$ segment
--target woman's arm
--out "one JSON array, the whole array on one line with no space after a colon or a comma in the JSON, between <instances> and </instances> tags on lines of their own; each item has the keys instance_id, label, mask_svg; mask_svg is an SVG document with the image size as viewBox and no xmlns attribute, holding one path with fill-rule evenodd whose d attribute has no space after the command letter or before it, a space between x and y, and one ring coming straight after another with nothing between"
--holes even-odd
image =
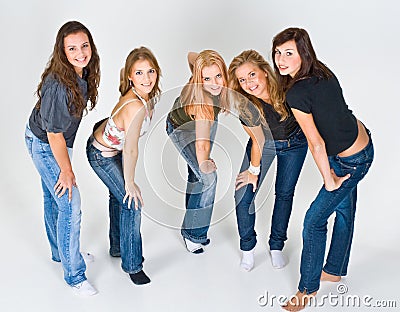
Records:
<instances>
[{"instance_id":1,"label":"woman's arm","mask_svg":"<svg viewBox=\"0 0 400 312\"><path fill-rule=\"evenodd\" d=\"M76 185L76 181L75 176L73 172L72 167L67 148L65 139L62 133L56 133L48 132L47 135L50 146L53 154L60 169L60 174L57 182L54 187L55 193L59 198L63 196L68 188L68 198L70 202L72 198L72 187Z\"/></svg>"},{"instance_id":2,"label":"woman's arm","mask_svg":"<svg viewBox=\"0 0 400 312\"><path fill-rule=\"evenodd\" d=\"M195 60L199 54L200 53L194 52L188 52L187 58L189 66L190 69L193 74L193 68L194 64L193 66Z\"/></svg>"},{"instance_id":3,"label":"woman's arm","mask_svg":"<svg viewBox=\"0 0 400 312\"><path fill-rule=\"evenodd\" d=\"M251 151L250 158L250 164L255 167L259 167L261 160L263 147L265 142L265 137L261 125L252 127L243 126L244 130L248 133L252 141ZM237 176L235 184L237 190L244 186L248 184L253 184L253 192L257 189L258 175L252 175L247 169L242 172Z\"/></svg>"},{"instance_id":4,"label":"woman's arm","mask_svg":"<svg viewBox=\"0 0 400 312\"><path fill-rule=\"evenodd\" d=\"M145 108L141 102L136 101L129 104L124 107L122 119L123 119L123 126L125 130L125 140L123 150L123 172L125 184L125 189L126 193L123 202L128 198L128 207L130 207L133 198L135 209L138 209L139 201L142 207L144 205L140 189L135 182L135 173L138 156L138 142L142 125L146 112Z\"/></svg>"},{"instance_id":5,"label":"woman's arm","mask_svg":"<svg viewBox=\"0 0 400 312\"><path fill-rule=\"evenodd\" d=\"M326 190L331 191L338 189L346 179L350 178L350 174L343 177L337 177L333 170L330 167L326 150L325 143L318 130L315 124L312 114L308 114L296 109L291 108L296 119L303 131L307 139L309 148L311 153L318 168L322 176Z\"/></svg>"},{"instance_id":6,"label":"woman's arm","mask_svg":"<svg viewBox=\"0 0 400 312\"><path fill-rule=\"evenodd\" d=\"M210 143L210 132L211 126L214 121L209 120L205 119L195 119L195 127L196 139L195 143L196 155L200 170L204 173L210 173L216 170L216 167L214 162L210 157L211 144Z\"/></svg>"}]
</instances>

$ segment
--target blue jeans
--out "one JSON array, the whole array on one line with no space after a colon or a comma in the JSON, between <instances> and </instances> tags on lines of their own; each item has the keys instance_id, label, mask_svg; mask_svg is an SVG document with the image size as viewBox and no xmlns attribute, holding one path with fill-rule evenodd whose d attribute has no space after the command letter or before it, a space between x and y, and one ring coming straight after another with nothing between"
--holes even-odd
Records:
<instances>
[{"instance_id":1,"label":"blue jeans","mask_svg":"<svg viewBox=\"0 0 400 312\"><path fill-rule=\"evenodd\" d=\"M201 172L197 161L195 144L196 140L195 130L193 130L175 128L167 117L166 126L167 134L181 155L187 163L188 171L188 175L185 200L186 208L185 214L181 229L182 236L195 243L205 243L207 240L207 233L210 225L215 198L217 179L217 175L215 171L208 174ZM215 137L217 126L216 120L211 127L210 136L211 148Z\"/></svg>"},{"instance_id":2,"label":"blue jeans","mask_svg":"<svg viewBox=\"0 0 400 312\"><path fill-rule=\"evenodd\" d=\"M322 269L327 273L337 276L343 276L347 274L348 263L353 234L357 195L357 184L367 173L372 163L374 156L374 150L371 138L368 145L361 151L351 156L347 157L332 156L328 157L331 168L333 168L337 176L344 176L349 173L352 176L344 182L339 189L332 191L327 191L323 186L308 210L304 219L303 236L303 246L300 270L301 276L298 289L302 292L313 293L319 289L320 279ZM325 266L323 268L327 236L327 219L336 212L330 246Z\"/></svg>"},{"instance_id":3,"label":"blue jeans","mask_svg":"<svg viewBox=\"0 0 400 312\"><path fill-rule=\"evenodd\" d=\"M252 250L256 246L255 217L255 207L254 200L271 165L276 155L277 158L277 167L275 187L275 200L272 218L269 245L271 250L282 250L287 236L287 231L289 220L291 214L295 187L305 159L308 147L306 138L300 128L286 140L266 141L263 148L260 172L256 191L254 193L252 183L244 186L235 192L236 215L240 240L240 249L244 251ZM244 171L249 167L252 142L253 140L249 139L243 161L241 167L240 172Z\"/></svg>"},{"instance_id":4,"label":"blue jeans","mask_svg":"<svg viewBox=\"0 0 400 312\"><path fill-rule=\"evenodd\" d=\"M53 189L59 178L60 170L49 144L44 142L37 138L27 126L25 132L25 140L28 151L41 178L44 202L44 219L47 236L50 244L52 259L57 262L61 262L63 268L65 281L72 286L86 280L85 272L86 266L80 251L80 244L79 240L80 236L81 210L80 208L81 204L80 194L78 188L73 187L72 192L72 199L69 203L68 196L68 190L60 199L56 195ZM72 149L68 148L70 159L72 155Z\"/></svg>"},{"instance_id":5,"label":"blue jeans","mask_svg":"<svg viewBox=\"0 0 400 312\"><path fill-rule=\"evenodd\" d=\"M139 209L135 210L132 205L128 208L128 199L123 204L123 199L125 195L125 184L123 175L122 160L122 152L112 157L104 157L101 151L96 148L92 145L93 137L88 138L86 150L88 160L90 165L109 190L109 206L110 228L109 232L110 242L110 254L114 256L120 255L122 262L121 266L124 271L130 274L136 273L142 270L143 266L142 247L142 240L140 231L141 219L141 208L139 202Z\"/></svg>"}]
</instances>

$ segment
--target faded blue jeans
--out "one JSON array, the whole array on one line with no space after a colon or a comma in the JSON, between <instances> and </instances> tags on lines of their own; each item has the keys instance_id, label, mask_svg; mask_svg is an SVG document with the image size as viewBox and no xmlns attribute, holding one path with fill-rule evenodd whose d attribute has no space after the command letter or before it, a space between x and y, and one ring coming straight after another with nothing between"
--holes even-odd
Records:
<instances>
[{"instance_id":1,"label":"faded blue jeans","mask_svg":"<svg viewBox=\"0 0 400 312\"><path fill-rule=\"evenodd\" d=\"M169 137L174 144L180 154L187 163L188 173L186 192L186 209L184 218L181 229L181 233L183 237L195 243L207 243L207 233L210 225L215 197L217 181L217 175L215 171L208 174L201 172L197 161L195 145L196 137L195 130L175 128L171 122L167 117L166 126L166 130ZM217 119L211 127L210 136L211 148L215 137L217 126Z\"/></svg>"},{"instance_id":2,"label":"faded blue jeans","mask_svg":"<svg viewBox=\"0 0 400 312\"><path fill-rule=\"evenodd\" d=\"M255 198L272 163L276 155L277 158L277 168L275 186L275 200L271 224L271 231L269 241L270 250L282 250L287 236L287 230L292 208L293 200L295 189L306 155L308 148L307 140L299 127L287 140L266 141L264 145L261 160L261 167L256 190L254 193L252 183L244 186L235 192L236 213L238 228L240 239L240 249L244 251L252 250L256 246L255 217ZM249 139L241 167L240 172L244 171L249 167L252 142L253 140Z\"/></svg>"},{"instance_id":3,"label":"faded blue jeans","mask_svg":"<svg viewBox=\"0 0 400 312\"><path fill-rule=\"evenodd\" d=\"M141 271L143 267L142 246L142 241L140 229L141 223L141 211L140 202L138 210L134 209L134 206L128 207L128 199L123 204L123 199L125 195L125 184L123 175L122 160L122 153L120 152L114 156L110 157L104 157L101 151L96 148L92 145L93 137L88 138L86 150L88 160L90 165L109 190L109 207L110 229L109 233L110 241L110 254L113 256L121 256L122 261L121 266L126 273L133 274Z\"/></svg>"},{"instance_id":4,"label":"faded blue jeans","mask_svg":"<svg viewBox=\"0 0 400 312\"><path fill-rule=\"evenodd\" d=\"M80 246L81 200L78 188L73 187L72 192L72 199L69 203L68 196L68 190L60 199L55 194L54 187L59 178L60 170L49 144L44 142L37 138L27 126L25 132L25 140L28 151L41 178L44 202L44 217L46 232L51 247L52 261L61 262L63 268L65 281L72 286L86 280L85 272L86 266L83 258L80 252ZM72 155L72 148L68 148L70 159Z\"/></svg>"},{"instance_id":5,"label":"faded blue jeans","mask_svg":"<svg viewBox=\"0 0 400 312\"><path fill-rule=\"evenodd\" d=\"M370 135L370 140L367 146L361 151L351 156L347 157L332 156L328 157L331 167L335 172L337 176L343 176L350 174L350 178L343 182L339 189L332 191L327 191L323 185L307 212L304 220L303 235L303 245L300 269L301 277L298 288L300 292L313 293L319 289L321 272L323 270L327 273L337 276L346 276L353 235L357 196L357 185L364 177L367 173L372 163L374 156L374 150L372 140ZM335 212L335 217L329 252L327 256L325 267L323 267L326 246L327 234L327 220Z\"/></svg>"}]
</instances>

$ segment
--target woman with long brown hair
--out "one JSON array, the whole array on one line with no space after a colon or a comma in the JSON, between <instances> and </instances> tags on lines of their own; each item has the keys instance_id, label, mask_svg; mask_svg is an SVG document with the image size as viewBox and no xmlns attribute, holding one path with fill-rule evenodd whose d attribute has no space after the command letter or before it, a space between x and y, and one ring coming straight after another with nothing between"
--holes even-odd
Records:
<instances>
[{"instance_id":1,"label":"woman with long brown hair","mask_svg":"<svg viewBox=\"0 0 400 312\"><path fill-rule=\"evenodd\" d=\"M347 274L349 258L353 235L357 196L357 185L366 175L375 156L370 132L361 121L357 119L347 105L339 82L333 72L317 58L309 36L306 30L299 28L287 28L274 36L272 53L274 61L274 67L279 79L282 90L286 92L286 99L303 131L307 139L311 153L323 179L323 185L306 213L303 230L303 245L300 268L301 276L298 287L298 291L285 306L286 310L297 311L305 307L310 297L315 295L319 288L321 280L338 281ZM335 212L335 220L328 254L324 265L328 218Z\"/></svg>"},{"instance_id":2,"label":"woman with long brown hair","mask_svg":"<svg viewBox=\"0 0 400 312\"><path fill-rule=\"evenodd\" d=\"M52 56L43 74L37 89L38 101L31 113L25 134L25 140L30 155L40 175L44 198L44 216L47 235L50 244L53 261L62 263L65 281L80 295L93 295L98 292L86 279L85 272L86 268L84 260L79 250L80 224L81 220L80 195L71 163L72 152L75 139L83 114L86 110L88 101L91 102L90 109L94 108L97 102L98 88L100 79L99 58L92 36L88 29L78 21L71 21L64 24L58 32Z\"/></svg>"}]
</instances>

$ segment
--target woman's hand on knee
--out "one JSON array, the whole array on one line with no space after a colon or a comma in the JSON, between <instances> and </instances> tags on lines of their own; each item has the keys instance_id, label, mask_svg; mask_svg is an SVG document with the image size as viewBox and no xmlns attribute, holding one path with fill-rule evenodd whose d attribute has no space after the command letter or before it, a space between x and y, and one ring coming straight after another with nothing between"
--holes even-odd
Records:
<instances>
[{"instance_id":1,"label":"woman's hand on knee","mask_svg":"<svg viewBox=\"0 0 400 312\"><path fill-rule=\"evenodd\" d=\"M128 198L128 207L129 209L131 207L132 199L134 203L134 208L137 210L139 207L139 202L141 207L143 207L144 203L142 198L141 191L138 185L134 182L130 183L126 183L125 185L125 189L126 193L123 199L123 204Z\"/></svg>"},{"instance_id":2,"label":"woman's hand on knee","mask_svg":"<svg viewBox=\"0 0 400 312\"><path fill-rule=\"evenodd\" d=\"M201 171L201 172L206 174L214 172L217 168L215 163L213 159L209 159L202 161L199 167Z\"/></svg>"},{"instance_id":3,"label":"woman's hand on knee","mask_svg":"<svg viewBox=\"0 0 400 312\"><path fill-rule=\"evenodd\" d=\"M54 187L55 195L59 198L61 198L67 190L68 188L68 199L70 203L72 199L72 188L73 186L77 187L75 176L73 172L74 171L61 171L57 182Z\"/></svg>"},{"instance_id":4,"label":"woman's hand on knee","mask_svg":"<svg viewBox=\"0 0 400 312\"><path fill-rule=\"evenodd\" d=\"M253 186L253 192L255 192L257 188L258 176L259 175L255 175L251 174L247 169L239 174L238 175L235 182L235 189L237 190L244 186L248 184L252 184Z\"/></svg>"}]
</instances>

